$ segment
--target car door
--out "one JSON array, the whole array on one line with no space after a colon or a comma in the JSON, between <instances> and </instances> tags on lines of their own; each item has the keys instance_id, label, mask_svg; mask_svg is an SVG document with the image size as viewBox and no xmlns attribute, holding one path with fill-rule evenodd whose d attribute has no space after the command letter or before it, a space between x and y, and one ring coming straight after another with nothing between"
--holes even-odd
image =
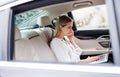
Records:
<instances>
[{"instance_id":1,"label":"car door","mask_svg":"<svg viewBox=\"0 0 120 77\"><path fill-rule=\"evenodd\" d=\"M99 5L95 6L87 7L80 9L75 10L71 12L72 14L72 16L74 20L75 25L74 26L76 27L75 34L75 38L76 36L79 40L80 39L81 42L78 43L78 45L84 50L82 51L86 50L90 51L91 49L91 51L95 50L98 52L95 54L100 54L102 53L98 51L101 50L103 50L103 53L110 48L111 48L111 42L109 32L109 26L110 28L108 21L106 4L102 4L104 5ZM91 53L92 55L92 52Z\"/></svg>"},{"instance_id":2,"label":"car door","mask_svg":"<svg viewBox=\"0 0 120 77\"><path fill-rule=\"evenodd\" d=\"M29 1L27 4L27 2L16 5L17 1L14 3L14 8L13 5L12 5L6 8L4 6L2 7L0 7L1 11L0 9L0 19L2 23L2 25L0 25L0 36L1 34L0 41L0 76L3 77L41 77L39 76L48 77L67 77L65 76L74 77L72 76L79 77L99 77L104 76L115 77L119 77L120 75L120 50L119 45L120 47L119 36L119 26L120 26L119 22L120 17L119 16L119 11L118 9L120 2L119 0L106 0L107 8L108 8L109 24L113 25L110 28L110 33L112 45L113 55L114 59L114 63L112 64L98 64L94 65L84 64L78 63L80 64L70 63L60 63L54 62L56 63L48 62L35 62L15 61L13 60L14 50L14 27L13 25L14 21L12 17L16 13L20 13L20 12L29 10L37 7L41 7L49 5L53 5L59 3L73 1L71 0L49 0L40 0L38 1ZM98 31L97 34L91 34L95 32L93 31L88 31L86 32L91 32L89 38L88 36L84 38L90 39L92 35L95 36L99 36L105 34L109 34L106 31L101 33L102 32ZM79 33L79 30L77 33L81 35L82 32ZM92 37L93 40L95 38L93 37ZM80 0L79 0L80 2L82 1ZM83 35L85 35L84 32ZM80 36L78 35L77 35L78 37ZM94 0L97 1L99 0ZM85 40L87 39L83 39ZM19 3L19 0L18 1ZM4 8L4 11L3 9Z\"/></svg>"}]
</instances>

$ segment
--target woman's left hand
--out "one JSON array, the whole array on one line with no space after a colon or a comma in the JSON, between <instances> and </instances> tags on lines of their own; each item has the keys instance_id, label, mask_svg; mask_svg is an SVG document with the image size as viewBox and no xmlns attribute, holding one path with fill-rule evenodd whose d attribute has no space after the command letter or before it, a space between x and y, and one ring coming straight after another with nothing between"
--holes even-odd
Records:
<instances>
[{"instance_id":1,"label":"woman's left hand","mask_svg":"<svg viewBox=\"0 0 120 77\"><path fill-rule=\"evenodd\" d=\"M87 58L88 62L93 62L99 60L99 56L92 56L94 57L89 57Z\"/></svg>"}]
</instances>

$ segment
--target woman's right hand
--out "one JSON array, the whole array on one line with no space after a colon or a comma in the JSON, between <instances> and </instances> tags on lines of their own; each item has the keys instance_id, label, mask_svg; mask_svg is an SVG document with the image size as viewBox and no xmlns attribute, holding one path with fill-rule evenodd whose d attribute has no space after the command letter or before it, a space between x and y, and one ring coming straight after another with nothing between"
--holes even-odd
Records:
<instances>
[{"instance_id":1,"label":"woman's right hand","mask_svg":"<svg viewBox=\"0 0 120 77\"><path fill-rule=\"evenodd\" d=\"M68 37L71 42L73 40L74 32L73 30L72 30L67 37Z\"/></svg>"}]
</instances>

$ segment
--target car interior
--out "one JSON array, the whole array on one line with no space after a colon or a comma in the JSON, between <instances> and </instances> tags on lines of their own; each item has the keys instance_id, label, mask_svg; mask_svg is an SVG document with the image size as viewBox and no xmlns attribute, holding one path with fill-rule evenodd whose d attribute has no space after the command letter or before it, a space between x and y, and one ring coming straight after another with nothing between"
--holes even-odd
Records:
<instances>
[{"instance_id":1,"label":"car interior","mask_svg":"<svg viewBox=\"0 0 120 77\"><path fill-rule=\"evenodd\" d=\"M50 42L54 36L57 18L62 15L66 15L70 17L74 20L73 26L74 34L74 39L77 44L82 50L83 51L81 56L79 57L82 58L86 58L89 56L99 55L104 54L109 54L109 57L107 62L109 62L113 63L112 50L112 46L110 40L110 35L109 28L110 26L108 21L107 12L107 7L105 4L105 0L72 0L71 1L57 4L53 5L45 6L27 10L28 11L24 11L17 13L14 15L15 35L14 42L15 40L15 48L14 53L13 60L18 61L30 61L49 62L57 62L57 59L50 47Z\"/></svg>"}]
</instances>

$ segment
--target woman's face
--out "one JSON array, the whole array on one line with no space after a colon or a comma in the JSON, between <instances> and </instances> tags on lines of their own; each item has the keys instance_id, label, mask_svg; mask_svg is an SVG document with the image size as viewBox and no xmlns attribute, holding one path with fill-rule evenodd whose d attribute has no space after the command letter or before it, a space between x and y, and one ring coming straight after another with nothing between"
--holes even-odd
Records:
<instances>
[{"instance_id":1,"label":"woman's face","mask_svg":"<svg viewBox=\"0 0 120 77\"><path fill-rule=\"evenodd\" d=\"M73 33L72 26L73 26L73 22L71 21L72 22L68 22L67 25L61 28L62 33L64 36L68 36L72 34L70 33Z\"/></svg>"}]
</instances>

